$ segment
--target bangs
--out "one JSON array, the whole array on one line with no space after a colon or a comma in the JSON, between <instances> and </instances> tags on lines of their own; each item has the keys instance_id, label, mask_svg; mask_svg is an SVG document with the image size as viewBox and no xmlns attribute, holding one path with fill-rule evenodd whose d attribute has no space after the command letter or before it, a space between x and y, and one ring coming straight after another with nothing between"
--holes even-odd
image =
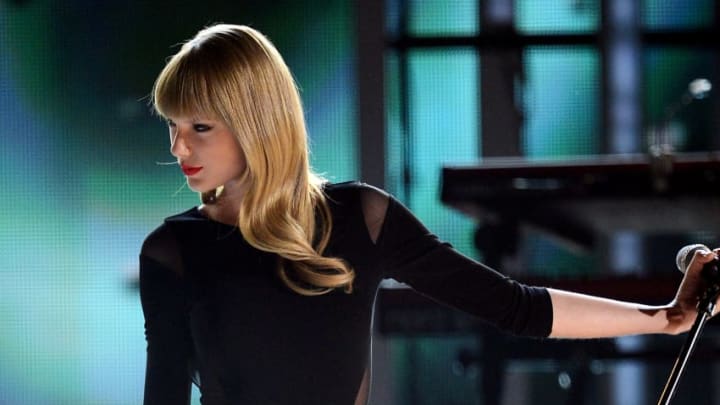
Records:
<instances>
[{"instance_id":1,"label":"bangs","mask_svg":"<svg viewBox=\"0 0 720 405\"><path fill-rule=\"evenodd\" d=\"M220 101L215 99L210 89L217 88L218 83L214 83L218 78L217 74L211 71L209 64L198 61L194 61L191 52L181 52L170 60L156 80L153 90L152 104L156 112L162 117L175 116L201 116L211 118L216 118L222 116L217 109Z\"/></svg>"}]
</instances>

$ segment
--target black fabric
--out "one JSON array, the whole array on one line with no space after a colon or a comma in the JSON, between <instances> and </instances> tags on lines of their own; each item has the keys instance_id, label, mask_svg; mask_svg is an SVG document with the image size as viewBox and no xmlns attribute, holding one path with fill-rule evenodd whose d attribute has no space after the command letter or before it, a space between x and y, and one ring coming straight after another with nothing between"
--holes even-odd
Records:
<instances>
[{"instance_id":1,"label":"black fabric","mask_svg":"<svg viewBox=\"0 0 720 405\"><path fill-rule=\"evenodd\" d=\"M315 297L300 296L285 286L275 272L275 256L255 249L245 242L237 228L207 219L195 208L169 218L147 238L140 256L140 287L148 347L145 395L145 404L189 404L191 376L195 375L201 390L203 404L353 404L368 363L373 305L380 281L391 277L406 283L424 295L480 317L510 332L530 336L548 336L552 322L552 307L547 289L522 285L485 266L461 255L449 245L438 240L398 200L390 199L378 239L373 243L364 220L360 193L375 190L360 183L326 185L334 223L327 254L345 258L357 272L352 295L337 291Z\"/></svg>"}]
</instances>

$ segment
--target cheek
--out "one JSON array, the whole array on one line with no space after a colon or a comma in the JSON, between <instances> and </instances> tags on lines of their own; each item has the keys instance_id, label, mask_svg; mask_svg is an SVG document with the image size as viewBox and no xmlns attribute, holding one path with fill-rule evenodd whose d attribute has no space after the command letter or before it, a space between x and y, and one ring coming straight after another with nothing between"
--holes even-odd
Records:
<instances>
[{"instance_id":1,"label":"cheek","mask_svg":"<svg viewBox=\"0 0 720 405\"><path fill-rule=\"evenodd\" d=\"M227 142L221 150L221 156L217 156L223 161L227 163L226 169L236 174L241 173L245 170L246 166L246 161L245 157L240 148L236 143L232 142L233 143Z\"/></svg>"},{"instance_id":2,"label":"cheek","mask_svg":"<svg viewBox=\"0 0 720 405\"><path fill-rule=\"evenodd\" d=\"M233 142L233 144L228 146L228 150L231 150L233 155L233 160L240 169L244 171L247 165L247 161L244 154L243 150L237 142Z\"/></svg>"},{"instance_id":3,"label":"cheek","mask_svg":"<svg viewBox=\"0 0 720 405\"><path fill-rule=\"evenodd\" d=\"M237 156L236 154L235 161L237 166L240 172L244 172L247 166L247 162L244 155L241 151L238 151Z\"/></svg>"}]
</instances>

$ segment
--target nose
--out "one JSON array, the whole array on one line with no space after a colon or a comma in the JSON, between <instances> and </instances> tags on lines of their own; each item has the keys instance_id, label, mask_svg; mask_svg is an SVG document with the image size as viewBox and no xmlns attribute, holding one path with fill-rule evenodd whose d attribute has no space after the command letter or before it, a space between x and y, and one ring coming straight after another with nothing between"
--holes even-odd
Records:
<instances>
[{"instance_id":1,"label":"nose","mask_svg":"<svg viewBox=\"0 0 720 405\"><path fill-rule=\"evenodd\" d=\"M178 127L170 128L170 151L172 155L179 158L182 157L187 157L190 153L190 148L188 143L185 137L182 133Z\"/></svg>"}]
</instances>

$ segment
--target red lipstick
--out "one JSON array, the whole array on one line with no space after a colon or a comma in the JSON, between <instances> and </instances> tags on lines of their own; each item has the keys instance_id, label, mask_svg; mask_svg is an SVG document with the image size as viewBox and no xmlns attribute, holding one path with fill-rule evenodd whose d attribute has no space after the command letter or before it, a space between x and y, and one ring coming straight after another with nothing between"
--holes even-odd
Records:
<instances>
[{"instance_id":1,"label":"red lipstick","mask_svg":"<svg viewBox=\"0 0 720 405\"><path fill-rule=\"evenodd\" d=\"M189 166L182 163L181 168L183 172L186 176L192 176L196 174L201 170L204 168L200 166L198 167Z\"/></svg>"}]
</instances>

